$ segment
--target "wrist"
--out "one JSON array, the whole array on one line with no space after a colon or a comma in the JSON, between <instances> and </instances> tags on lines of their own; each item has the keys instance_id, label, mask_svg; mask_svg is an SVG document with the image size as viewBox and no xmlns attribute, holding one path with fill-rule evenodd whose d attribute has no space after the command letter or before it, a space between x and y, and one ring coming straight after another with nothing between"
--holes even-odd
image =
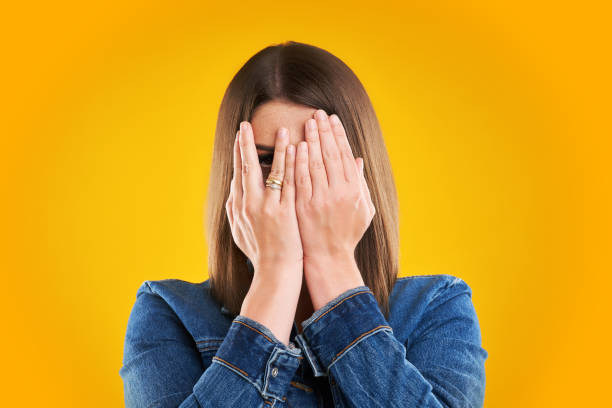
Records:
<instances>
[{"instance_id":1,"label":"wrist","mask_svg":"<svg viewBox=\"0 0 612 408\"><path fill-rule=\"evenodd\" d=\"M255 271L266 269L274 269L285 268L283 269L302 268L303 266L303 256L291 256L275 254L270 255L264 255L259 257L254 261L252 263Z\"/></svg>"},{"instance_id":2,"label":"wrist","mask_svg":"<svg viewBox=\"0 0 612 408\"><path fill-rule=\"evenodd\" d=\"M254 265L253 284L261 284L281 289L284 288L291 288L301 283L303 275L303 261L290 261L285 259L281 261L272 261L262 262Z\"/></svg>"},{"instance_id":3,"label":"wrist","mask_svg":"<svg viewBox=\"0 0 612 408\"><path fill-rule=\"evenodd\" d=\"M346 253L326 254L316 254L307 256L305 255L303 261L304 271L308 270L308 273L315 274L321 273L326 275L331 270L338 270L339 268L342 270L357 270L357 264L353 253L344 252Z\"/></svg>"},{"instance_id":4,"label":"wrist","mask_svg":"<svg viewBox=\"0 0 612 408\"><path fill-rule=\"evenodd\" d=\"M315 311L319 309L345 291L360 286L365 286L365 284L353 255L345 254L344 255L311 257L304 260L304 275L312 303Z\"/></svg>"},{"instance_id":5,"label":"wrist","mask_svg":"<svg viewBox=\"0 0 612 408\"><path fill-rule=\"evenodd\" d=\"M294 316L301 287L292 287L294 283L290 281L280 282L272 282L254 279L242 303L241 307L240 314L258 322L271 330L275 337L280 341L287 345L291 330Z\"/></svg>"}]
</instances>

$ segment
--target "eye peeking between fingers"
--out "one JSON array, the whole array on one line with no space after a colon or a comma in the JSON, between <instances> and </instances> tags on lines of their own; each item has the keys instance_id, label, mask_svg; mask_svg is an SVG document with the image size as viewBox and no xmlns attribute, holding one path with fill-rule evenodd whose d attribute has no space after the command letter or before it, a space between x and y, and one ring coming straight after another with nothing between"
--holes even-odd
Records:
<instances>
[{"instance_id":1,"label":"eye peeking between fingers","mask_svg":"<svg viewBox=\"0 0 612 408\"><path fill-rule=\"evenodd\" d=\"M266 154L262 154L258 156L261 167L271 167L273 162L274 154L272 153L268 153Z\"/></svg>"}]
</instances>

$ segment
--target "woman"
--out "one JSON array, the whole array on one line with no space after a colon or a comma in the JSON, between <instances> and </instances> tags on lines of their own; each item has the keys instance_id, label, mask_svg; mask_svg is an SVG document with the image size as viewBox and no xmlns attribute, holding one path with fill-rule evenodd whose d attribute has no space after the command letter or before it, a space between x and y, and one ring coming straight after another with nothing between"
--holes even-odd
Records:
<instances>
[{"instance_id":1,"label":"woman","mask_svg":"<svg viewBox=\"0 0 612 408\"><path fill-rule=\"evenodd\" d=\"M294 41L267 47L249 59L231 81L220 107L215 140L208 207L209 279L196 284L174 279L143 282L128 322L121 373L127 407L476 407L483 405L487 351L482 348L479 324L471 299L471 289L463 280L447 274L398 277L398 208L395 186L382 134L370 100L356 76L341 60L319 48Z\"/></svg>"}]
</instances>

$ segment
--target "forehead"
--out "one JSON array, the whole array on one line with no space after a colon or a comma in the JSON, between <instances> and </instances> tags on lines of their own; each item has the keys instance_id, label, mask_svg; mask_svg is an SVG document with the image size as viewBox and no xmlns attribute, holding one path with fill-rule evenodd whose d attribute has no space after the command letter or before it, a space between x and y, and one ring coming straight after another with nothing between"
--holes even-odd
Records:
<instances>
[{"instance_id":1,"label":"forehead","mask_svg":"<svg viewBox=\"0 0 612 408\"><path fill-rule=\"evenodd\" d=\"M305 124L307 119L312 118L317 109L307 106L281 100L271 100L257 107L251 118L251 123L254 135L255 143L268 146L274 146L276 134L280 127L286 127L289 131L289 143L296 144L305 139Z\"/></svg>"}]
</instances>

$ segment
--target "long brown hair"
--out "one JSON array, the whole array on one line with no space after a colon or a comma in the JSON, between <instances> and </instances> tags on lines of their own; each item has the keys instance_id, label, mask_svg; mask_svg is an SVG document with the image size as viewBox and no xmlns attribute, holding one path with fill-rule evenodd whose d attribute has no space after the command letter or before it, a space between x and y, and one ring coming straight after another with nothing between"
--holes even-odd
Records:
<instances>
[{"instance_id":1,"label":"long brown hair","mask_svg":"<svg viewBox=\"0 0 612 408\"><path fill-rule=\"evenodd\" d=\"M396 281L399 267L399 231L397 194L390 163L379 123L370 100L362 84L350 68L338 58L323 49L303 43L289 41L280 44L268 46L251 57L234 76L224 94L218 114L206 213L207 236L209 245L209 279L212 296L234 316L239 314L243 300L250 286L253 275L247 263L247 258L234 242L225 209L233 171L233 146L235 135L241 121L251 121L252 114L258 106L271 100L284 100L326 111L328 115L336 112L345 128L354 156L363 158L365 176L376 212L371 223L355 250L355 258L365 284L372 290L385 317L389 317L389 295Z\"/></svg>"}]
</instances>

